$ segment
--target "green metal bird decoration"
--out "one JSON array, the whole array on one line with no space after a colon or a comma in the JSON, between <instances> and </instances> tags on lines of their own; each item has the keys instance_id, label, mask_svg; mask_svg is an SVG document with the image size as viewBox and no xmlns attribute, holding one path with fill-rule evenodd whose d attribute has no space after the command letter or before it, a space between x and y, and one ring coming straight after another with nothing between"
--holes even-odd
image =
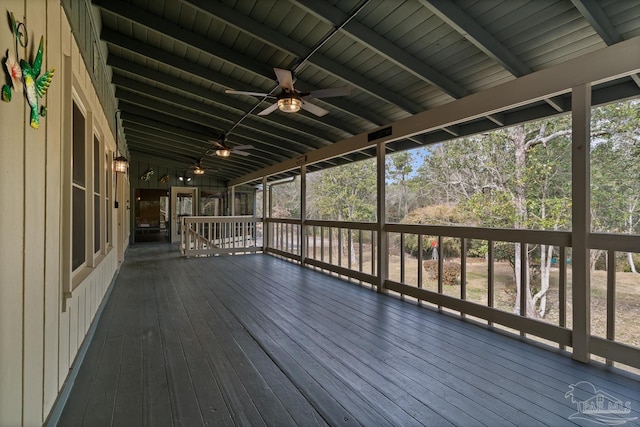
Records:
<instances>
[{"instance_id":1,"label":"green metal bird decoration","mask_svg":"<svg viewBox=\"0 0 640 427\"><path fill-rule=\"evenodd\" d=\"M27 100L31 108L31 115L30 124L32 128L39 129L39 98L44 96L51 83L55 71L55 67L50 69L40 76L42 64L43 50L43 37L41 37L39 47L32 65L24 59L20 61L20 66L22 70L24 84Z\"/></svg>"}]
</instances>

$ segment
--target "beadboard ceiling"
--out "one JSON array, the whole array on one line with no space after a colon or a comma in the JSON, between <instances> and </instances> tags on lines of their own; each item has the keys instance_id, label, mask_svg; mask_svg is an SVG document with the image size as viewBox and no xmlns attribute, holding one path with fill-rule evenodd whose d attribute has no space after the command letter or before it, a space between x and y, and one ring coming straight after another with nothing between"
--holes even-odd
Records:
<instances>
[{"instance_id":1,"label":"beadboard ceiling","mask_svg":"<svg viewBox=\"0 0 640 427\"><path fill-rule=\"evenodd\" d=\"M100 35L111 72L127 147L133 159L152 159L174 168L187 170L200 160L210 176L226 181L393 122L601 48L640 35L640 2L627 0L327 0L94 0L102 26ZM389 151L402 150L568 111L571 102L568 94L513 110L387 144ZM226 89L272 93L279 91L273 68L293 70L296 89L303 91L350 86L350 96L309 100L330 113L320 118L304 110L293 114L276 111L264 117L256 114L274 102L263 97L225 94ZM599 103L638 95L640 80L635 75L594 88L593 100ZM229 146L252 145L249 156L234 154L225 159L210 155L216 147L210 142L224 135ZM375 156L371 148L309 166L311 170Z\"/></svg>"}]
</instances>

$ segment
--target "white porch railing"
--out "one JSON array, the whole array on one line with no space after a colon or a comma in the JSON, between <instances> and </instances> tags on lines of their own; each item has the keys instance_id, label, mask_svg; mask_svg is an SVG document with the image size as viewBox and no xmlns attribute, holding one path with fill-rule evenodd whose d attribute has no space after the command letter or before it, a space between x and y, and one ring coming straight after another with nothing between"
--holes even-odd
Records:
<instances>
[{"instance_id":1,"label":"white porch railing","mask_svg":"<svg viewBox=\"0 0 640 427\"><path fill-rule=\"evenodd\" d=\"M194 217L183 217L181 227L181 241L180 248L183 255L188 256L203 256L229 254L239 254L254 253L263 249L262 236L262 218L239 216L196 216Z\"/></svg>"},{"instance_id":2,"label":"white porch railing","mask_svg":"<svg viewBox=\"0 0 640 427\"><path fill-rule=\"evenodd\" d=\"M382 281L384 291L444 310L457 312L462 316L529 337L554 342L562 349L572 347L572 320L571 291L572 287L571 232L393 224L386 224L383 229L389 241L390 252L382 257L383 262L387 262L387 277L377 278L376 224L364 223L308 220L303 222L299 220L268 218L269 241L265 243L265 252L276 254L345 278L362 283L370 283L373 288ZM640 252L640 239L636 236L591 234L588 247L607 251L610 263L606 279L606 335L592 331L589 343L592 355L603 357L609 362L619 362L640 369L640 348L632 343L617 338L615 323L624 319L616 304L615 252ZM538 255L543 247L551 258L546 274L550 275L550 287L548 291L547 315L542 317L527 310L527 296L540 292L538 288L505 298L504 292L515 292L513 281L515 274L523 285L523 290L532 287L529 269L539 263ZM455 256L438 254L430 264L431 272L427 272L422 253L432 245L441 250L447 243L455 245L459 254ZM448 263L457 265L455 285L445 284ZM523 263L524 269L513 259L517 250L537 260ZM483 257L468 254L472 242L485 248ZM405 249L410 238L415 242L417 255L411 257ZM479 292L477 285L471 288L470 282L483 283ZM508 278L510 285L504 286Z\"/></svg>"}]
</instances>

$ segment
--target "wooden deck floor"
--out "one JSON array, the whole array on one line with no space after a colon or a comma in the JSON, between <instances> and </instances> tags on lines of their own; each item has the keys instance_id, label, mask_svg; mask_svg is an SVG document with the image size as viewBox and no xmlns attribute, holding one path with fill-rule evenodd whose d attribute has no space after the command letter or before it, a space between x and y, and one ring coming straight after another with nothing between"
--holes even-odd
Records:
<instances>
[{"instance_id":1,"label":"wooden deck floor","mask_svg":"<svg viewBox=\"0 0 640 427\"><path fill-rule=\"evenodd\" d=\"M569 421L577 406L564 396L570 385L584 381L631 405L631 417L637 417L640 406L640 382L598 367L583 365L563 356L484 329L266 255L255 255L184 259L169 244L139 244L131 247L58 424L62 426L265 425L276 426L299 425L370 426L453 425L462 426L597 425L589 421Z\"/></svg>"}]
</instances>

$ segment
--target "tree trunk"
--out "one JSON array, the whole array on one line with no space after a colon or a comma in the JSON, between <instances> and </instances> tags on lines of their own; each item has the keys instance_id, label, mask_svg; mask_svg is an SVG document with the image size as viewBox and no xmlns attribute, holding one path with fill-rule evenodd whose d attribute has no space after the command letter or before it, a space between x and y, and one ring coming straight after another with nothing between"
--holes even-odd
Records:
<instances>
[{"instance_id":1,"label":"tree trunk","mask_svg":"<svg viewBox=\"0 0 640 427\"><path fill-rule=\"evenodd\" d=\"M635 208L635 203L629 207L628 215L629 213L628 222L628 232L632 234L634 230L633 229L633 212ZM637 273L633 259L632 253L628 251L627 256L627 257L631 272L635 274Z\"/></svg>"},{"instance_id":2,"label":"tree trunk","mask_svg":"<svg viewBox=\"0 0 640 427\"><path fill-rule=\"evenodd\" d=\"M602 250L596 249L592 249L590 252L590 271L594 271L595 269L595 265L597 261L600 257L604 251Z\"/></svg>"},{"instance_id":3,"label":"tree trunk","mask_svg":"<svg viewBox=\"0 0 640 427\"><path fill-rule=\"evenodd\" d=\"M553 249L553 245L541 245L541 259L540 263L541 275L541 289L537 294L533 296L532 300L534 307L539 303L537 312L540 318L544 318L546 311L547 295L550 285L550 272Z\"/></svg>"},{"instance_id":4,"label":"tree trunk","mask_svg":"<svg viewBox=\"0 0 640 427\"><path fill-rule=\"evenodd\" d=\"M520 314L520 303L521 293L524 287L524 289L526 300L525 305L526 317L537 318L537 315L531 294L530 283L528 272L524 275L526 281L523 287L522 282L522 268L528 269L528 253L525 246L525 251L523 255L520 243L515 243L515 254L514 271L516 286L516 298L514 306L514 314Z\"/></svg>"},{"instance_id":5,"label":"tree trunk","mask_svg":"<svg viewBox=\"0 0 640 427\"><path fill-rule=\"evenodd\" d=\"M524 173L526 165L526 137L524 125L519 125L510 130L511 137L514 144L515 156L515 186L514 203L515 213L514 228L518 229L525 228L527 221L526 192L526 185L524 179ZM522 291L526 292L526 315L529 317L537 317L532 301L528 277L526 283L522 284L522 279L521 268L527 268L528 264L528 252L522 253L520 243L515 243L515 258L514 268L516 287L516 299L514 312L520 313L520 296Z\"/></svg>"},{"instance_id":6,"label":"tree trunk","mask_svg":"<svg viewBox=\"0 0 640 427\"><path fill-rule=\"evenodd\" d=\"M629 264L630 268L632 273L637 273L634 262L633 257L631 252L629 252L627 253L627 257Z\"/></svg>"}]
</instances>

